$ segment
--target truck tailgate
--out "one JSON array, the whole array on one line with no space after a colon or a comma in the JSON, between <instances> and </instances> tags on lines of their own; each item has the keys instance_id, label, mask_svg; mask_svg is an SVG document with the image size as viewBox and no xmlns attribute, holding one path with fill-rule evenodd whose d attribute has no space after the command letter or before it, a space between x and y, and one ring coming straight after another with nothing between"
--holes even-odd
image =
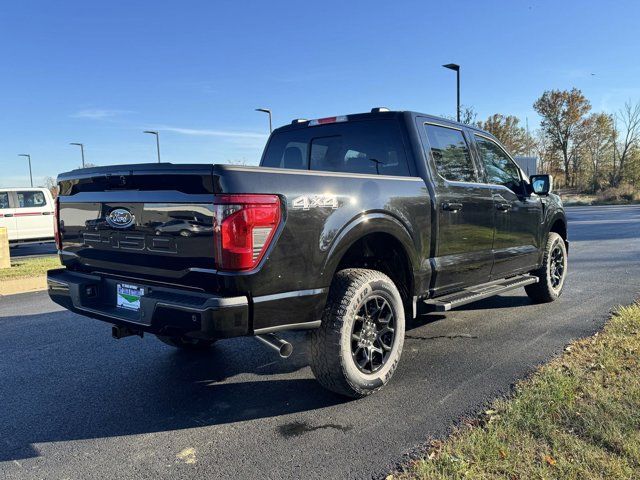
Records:
<instances>
[{"instance_id":1,"label":"truck tailgate","mask_svg":"<svg viewBox=\"0 0 640 480\"><path fill-rule=\"evenodd\" d=\"M83 269L161 278L166 281L180 279L188 285L187 277L194 271L214 269L213 216L213 181L211 165L142 164L85 169L63 174L57 178L60 186L59 209L62 260L67 265L74 265Z\"/></svg>"}]
</instances>

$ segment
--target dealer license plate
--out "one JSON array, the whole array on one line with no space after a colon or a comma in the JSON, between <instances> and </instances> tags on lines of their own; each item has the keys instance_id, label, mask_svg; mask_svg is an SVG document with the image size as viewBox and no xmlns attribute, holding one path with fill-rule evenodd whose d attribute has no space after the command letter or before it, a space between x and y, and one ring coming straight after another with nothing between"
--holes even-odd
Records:
<instances>
[{"instance_id":1,"label":"dealer license plate","mask_svg":"<svg viewBox=\"0 0 640 480\"><path fill-rule=\"evenodd\" d=\"M127 284L117 284L117 307L123 308L128 310L137 311L140 309L140 299L144 294L144 289L145 288Z\"/></svg>"}]
</instances>

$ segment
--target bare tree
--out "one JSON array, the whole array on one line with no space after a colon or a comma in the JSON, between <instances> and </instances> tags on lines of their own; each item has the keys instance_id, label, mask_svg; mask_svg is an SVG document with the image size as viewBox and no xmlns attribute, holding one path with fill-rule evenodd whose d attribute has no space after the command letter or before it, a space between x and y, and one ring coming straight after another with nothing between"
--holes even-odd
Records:
<instances>
[{"instance_id":1,"label":"bare tree","mask_svg":"<svg viewBox=\"0 0 640 480\"><path fill-rule=\"evenodd\" d=\"M535 133L535 137L532 137L533 145L532 150L535 156L537 156L540 162L538 171L540 172L554 174L558 171L558 166L560 161L557 155L557 150L555 149L551 140L548 136L542 129L538 129Z\"/></svg>"},{"instance_id":2,"label":"bare tree","mask_svg":"<svg viewBox=\"0 0 640 480\"><path fill-rule=\"evenodd\" d=\"M555 147L562 152L565 175L566 186L572 185L572 156L577 154L574 143L579 129L584 121L585 115L589 113L591 106L588 100L579 89L574 88L569 91L552 90L544 92L542 96L533 104L534 108L542 117L541 127L552 141Z\"/></svg>"},{"instance_id":3,"label":"bare tree","mask_svg":"<svg viewBox=\"0 0 640 480\"><path fill-rule=\"evenodd\" d=\"M45 176L43 183L43 187L48 189L51 193L54 198L57 198L58 188L55 178L48 176L46 178Z\"/></svg>"},{"instance_id":4,"label":"bare tree","mask_svg":"<svg viewBox=\"0 0 640 480\"><path fill-rule=\"evenodd\" d=\"M611 176L611 182L612 186L618 186L623 180L627 163L634 150L640 146L640 101L634 105L629 100L620 111L616 114L613 134L614 150L613 168Z\"/></svg>"},{"instance_id":5,"label":"bare tree","mask_svg":"<svg viewBox=\"0 0 640 480\"><path fill-rule=\"evenodd\" d=\"M228 159L227 158L226 163L230 165L245 166L249 165L249 163L246 158L242 158L240 159Z\"/></svg>"},{"instance_id":6,"label":"bare tree","mask_svg":"<svg viewBox=\"0 0 640 480\"><path fill-rule=\"evenodd\" d=\"M85 162L85 165L83 166L81 165L75 168L79 169L86 168L91 168L99 166L99 165L89 162Z\"/></svg>"},{"instance_id":7,"label":"bare tree","mask_svg":"<svg viewBox=\"0 0 640 480\"><path fill-rule=\"evenodd\" d=\"M476 125L477 113L473 106L469 106L461 105L460 110L461 108L460 123L471 125ZM455 116L447 115L441 115L441 117L454 121L457 120Z\"/></svg>"},{"instance_id":8,"label":"bare tree","mask_svg":"<svg viewBox=\"0 0 640 480\"><path fill-rule=\"evenodd\" d=\"M591 170L591 177L589 180L591 191L597 191L602 187L601 183L602 169L607 159L609 159L612 152L613 142L614 120L612 115L604 113L593 113L585 120L583 132L584 138L582 142L584 151L588 159Z\"/></svg>"},{"instance_id":9,"label":"bare tree","mask_svg":"<svg viewBox=\"0 0 640 480\"><path fill-rule=\"evenodd\" d=\"M475 111L473 106L469 106L461 105L461 123L472 125L476 123L477 115Z\"/></svg>"}]
</instances>

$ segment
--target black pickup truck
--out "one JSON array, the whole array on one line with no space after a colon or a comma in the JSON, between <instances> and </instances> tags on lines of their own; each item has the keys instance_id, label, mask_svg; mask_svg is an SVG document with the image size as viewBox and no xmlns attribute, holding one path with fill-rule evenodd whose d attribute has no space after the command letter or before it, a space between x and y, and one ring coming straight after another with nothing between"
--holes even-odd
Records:
<instances>
[{"instance_id":1,"label":"black pickup truck","mask_svg":"<svg viewBox=\"0 0 640 480\"><path fill-rule=\"evenodd\" d=\"M153 333L163 342L183 349L203 349L227 337L254 336L287 357L293 348L277 332L312 328L310 363L319 383L340 394L359 398L380 389L392 376L401 356L406 321L424 309L445 310L523 286L533 302L549 302L560 296L567 271L567 224L560 198L550 192L552 180L547 174L527 177L493 136L473 127L418 113L375 108L372 112L310 120L297 120L272 132L259 166L156 164L119 165L76 170L58 176L57 241L63 268L48 272L49 294L54 301L75 312L113 324L113 337Z\"/></svg>"}]
</instances>

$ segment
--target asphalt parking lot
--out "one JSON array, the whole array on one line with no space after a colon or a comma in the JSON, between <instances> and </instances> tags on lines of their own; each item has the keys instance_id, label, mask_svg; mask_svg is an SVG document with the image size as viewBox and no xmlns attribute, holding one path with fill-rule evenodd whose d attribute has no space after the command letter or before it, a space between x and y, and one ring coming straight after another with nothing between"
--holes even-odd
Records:
<instances>
[{"instance_id":1,"label":"asphalt parking lot","mask_svg":"<svg viewBox=\"0 0 640 480\"><path fill-rule=\"evenodd\" d=\"M532 305L522 289L447 313L423 315L408 327L404 353L397 373L386 389L371 397L356 401L343 400L317 386L308 367L305 334L289 335L295 354L283 361L250 337L221 342L209 353L193 355L173 350L152 337L111 340L109 325L64 311L49 301L45 292L0 298L0 370L3 376L0 385L0 478L174 478L368 478L384 475L403 455L433 436L445 435L457 419L480 409L488 400L509 392L512 384L557 353L571 340L594 333L603 323L613 306L632 302L640 290L640 206L568 208L570 241L569 274L563 296L553 304Z\"/></svg>"},{"instance_id":2,"label":"asphalt parking lot","mask_svg":"<svg viewBox=\"0 0 640 480\"><path fill-rule=\"evenodd\" d=\"M18 258L35 257L42 256L51 255L56 253L56 247L54 242L48 242L44 243L28 244L18 245L11 248L10 253L11 258Z\"/></svg>"}]
</instances>

